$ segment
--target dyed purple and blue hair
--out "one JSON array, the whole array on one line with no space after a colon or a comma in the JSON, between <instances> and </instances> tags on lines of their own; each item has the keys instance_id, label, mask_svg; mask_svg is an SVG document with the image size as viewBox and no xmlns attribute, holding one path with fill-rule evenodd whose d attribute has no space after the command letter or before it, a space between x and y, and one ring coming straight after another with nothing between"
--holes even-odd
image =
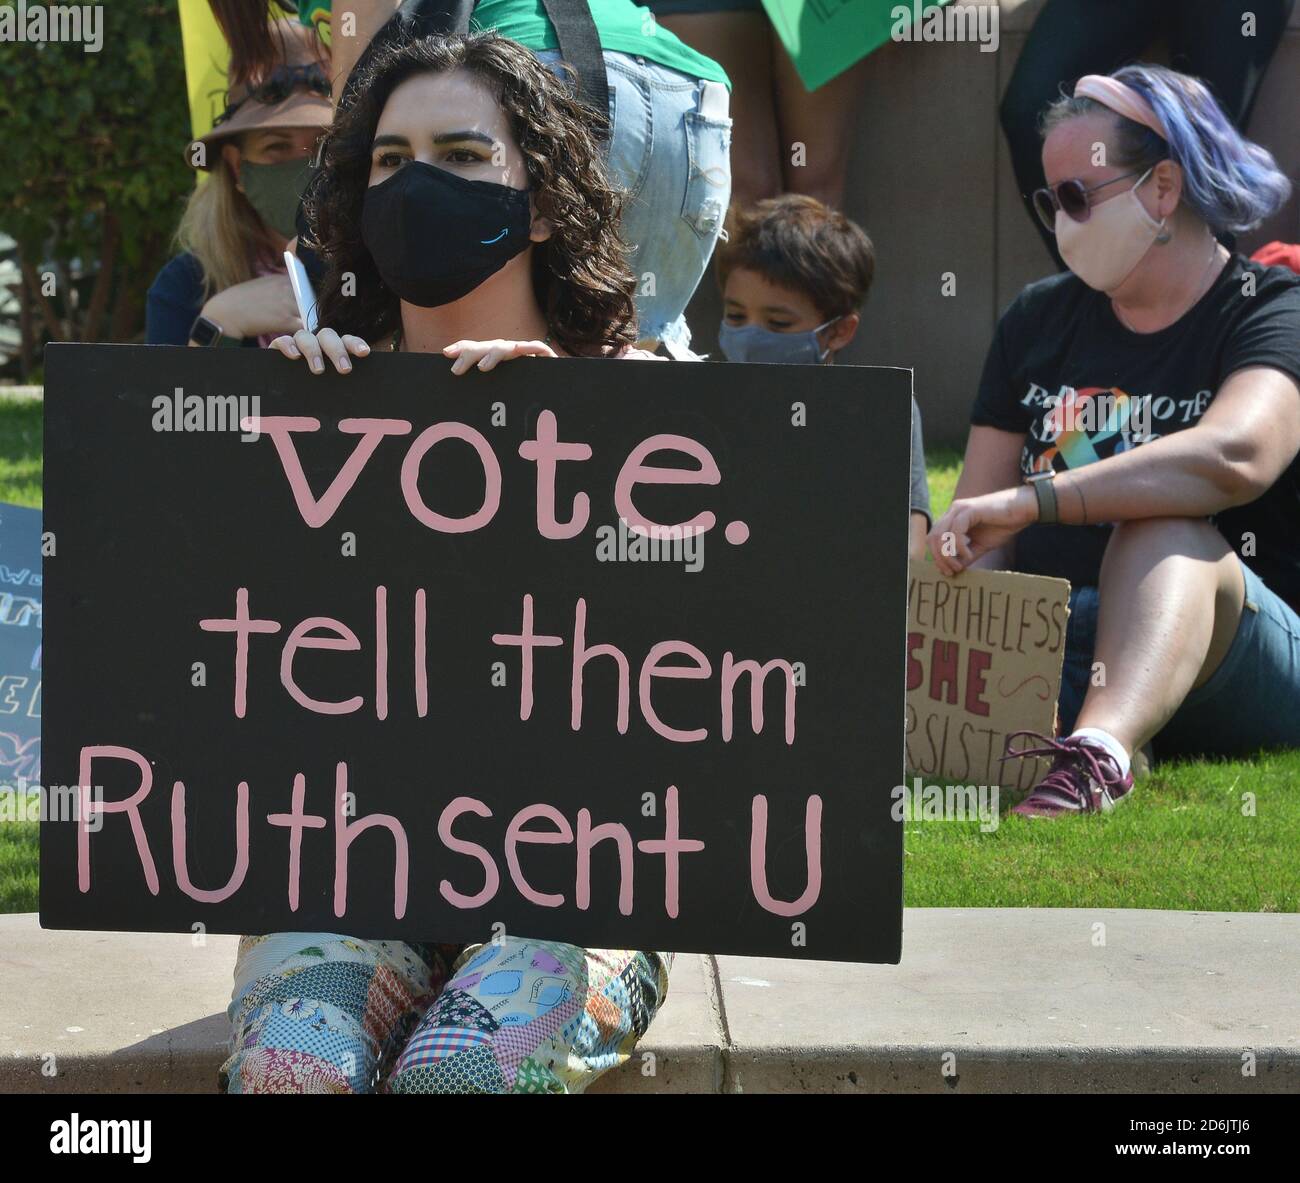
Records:
<instances>
[{"instance_id":1,"label":"dyed purple and blue hair","mask_svg":"<svg viewBox=\"0 0 1300 1183\"><path fill-rule=\"evenodd\" d=\"M1141 171L1169 157L1183 170L1183 200L1217 234L1249 231L1280 209L1290 196L1291 183L1280 170L1270 152L1242 136L1201 80L1158 65L1134 64L1116 71L1110 76L1134 89L1151 105L1169 133L1168 142L1152 130L1115 113L1090 98L1066 96L1051 104L1042 115L1041 128L1044 136L1061 123L1076 116L1106 111L1118 126L1115 166Z\"/></svg>"}]
</instances>

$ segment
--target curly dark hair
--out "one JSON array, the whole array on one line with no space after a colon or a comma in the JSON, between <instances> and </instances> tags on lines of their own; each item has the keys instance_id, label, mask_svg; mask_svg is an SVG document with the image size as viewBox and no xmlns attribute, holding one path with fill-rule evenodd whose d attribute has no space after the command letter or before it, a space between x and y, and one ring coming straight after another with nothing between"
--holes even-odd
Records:
<instances>
[{"instance_id":1,"label":"curly dark hair","mask_svg":"<svg viewBox=\"0 0 1300 1183\"><path fill-rule=\"evenodd\" d=\"M637 339L634 279L618 229L623 197L608 179L600 146L593 133L594 113L571 94L567 86L522 45L490 32L403 39L377 48L356 80L351 105L340 111L322 149L322 163L305 204L315 245L327 267L319 295L319 323L375 342L394 334L400 326L398 297L384 284L361 236L362 209L370 174L372 144L381 113L394 90L409 77L464 68L479 77L497 97L523 155L536 211L555 227L549 240L534 244L532 283L554 341L568 353L589 355L615 351ZM355 276L352 294L343 294L343 276Z\"/></svg>"}]
</instances>

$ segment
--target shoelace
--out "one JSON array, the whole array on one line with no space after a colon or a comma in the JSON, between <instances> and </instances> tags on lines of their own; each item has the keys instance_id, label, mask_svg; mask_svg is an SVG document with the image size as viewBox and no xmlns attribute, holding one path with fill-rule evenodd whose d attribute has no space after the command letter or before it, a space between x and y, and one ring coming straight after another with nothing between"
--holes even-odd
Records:
<instances>
[{"instance_id":1,"label":"shoelace","mask_svg":"<svg viewBox=\"0 0 1300 1183\"><path fill-rule=\"evenodd\" d=\"M1034 789L1035 794L1044 789L1056 790L1081 803L1085 812L1097 809L1092 793L1078 786L1067 762L1081 759L1096 783L1106 790L1112 785L1119 783L1121 778L1107 775L1094 750L1084 740L1068 737L1058 740L1033 731L1018 731L1008 735L1000 764L1009 759L1036 756L1051 757L1054 762L1050 771ZM1040 742L1040 747L1025 746L1018 750L1012 748L1013 741L1022 735Z\"/></svg>"}]
</instances>

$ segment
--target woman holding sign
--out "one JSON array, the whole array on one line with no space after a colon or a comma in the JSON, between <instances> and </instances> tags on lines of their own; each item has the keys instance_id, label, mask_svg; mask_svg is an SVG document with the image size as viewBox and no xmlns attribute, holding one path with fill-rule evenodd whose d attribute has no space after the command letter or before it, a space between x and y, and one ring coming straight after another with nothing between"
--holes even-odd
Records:
<instances>
[{"instance_id":1,"label":"woman holding sign","mask_svg":"<svg viewBox=\"0 0 1300 1183\"><path fill-rule=\"evenodd\" d=\"M375 56L355 104L340 117L325 146L323 171L310 213L328 270L319 301L323 330L276 339L274 347L322 372L327 361L344 374L370 350L366 340L387 340L394 349L444 353L456 374L526 355L652 356L636 351L634 285L617 232L619 210L581 106L531 52L494 34L429 39L386 48ZM626 1059L665 998L672 953L589 949L501 934L488 943L471 947L365 940L327 932L242 938L229 1014L234 1024L234 1051L221 1070L228 1091L574 1092Z\"/></svg>"},{"instance_id":2,"label":"woman holding sign","mask_svg":"<svg viewBox=\"0 0 1300 1183\"><path fill-rule=\"evenodd\" d=\"M1243 139L1201 81L1161 67L1135 65L1108 76L1088 75L1045 113L1043 159L1048 185L1033 197L1071 272L1029 285L1004 314L984 368L956 499L928 537L939 570L951 576L976 563L1068 578L1073 586L1061 704L1064 737L1011 753L1052 755L1052 769L1015 811L1039 818L1109 809L1130 795L1132 754L1152 739L1158 754L1237 754L1300 741L1300 276L1229 253L1216 236L1249 230L1282 206L1291 188L1267 151Z\"/></svg>"}]
</instances>

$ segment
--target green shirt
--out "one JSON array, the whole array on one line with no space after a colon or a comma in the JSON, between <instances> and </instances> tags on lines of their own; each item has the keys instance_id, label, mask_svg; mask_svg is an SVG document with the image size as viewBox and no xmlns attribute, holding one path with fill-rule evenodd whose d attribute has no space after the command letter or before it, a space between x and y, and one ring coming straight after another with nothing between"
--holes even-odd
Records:
<instances>
[{"instance_id":1,"label":"green shirt","mask_svg":"<svg viewBox=\"0 0 1300 1183\"><path fill-rule=\"evenodd\" d=\"M656 21L651 11L628 0L588 0L602 49L638 55L691 76L726 84L730 90L730 81L718 63L692 49ZM492 29L534 51L559 49L558 39L540 0L478 0L471 22L477 29Z\"/></svg>"}]
</instances>

